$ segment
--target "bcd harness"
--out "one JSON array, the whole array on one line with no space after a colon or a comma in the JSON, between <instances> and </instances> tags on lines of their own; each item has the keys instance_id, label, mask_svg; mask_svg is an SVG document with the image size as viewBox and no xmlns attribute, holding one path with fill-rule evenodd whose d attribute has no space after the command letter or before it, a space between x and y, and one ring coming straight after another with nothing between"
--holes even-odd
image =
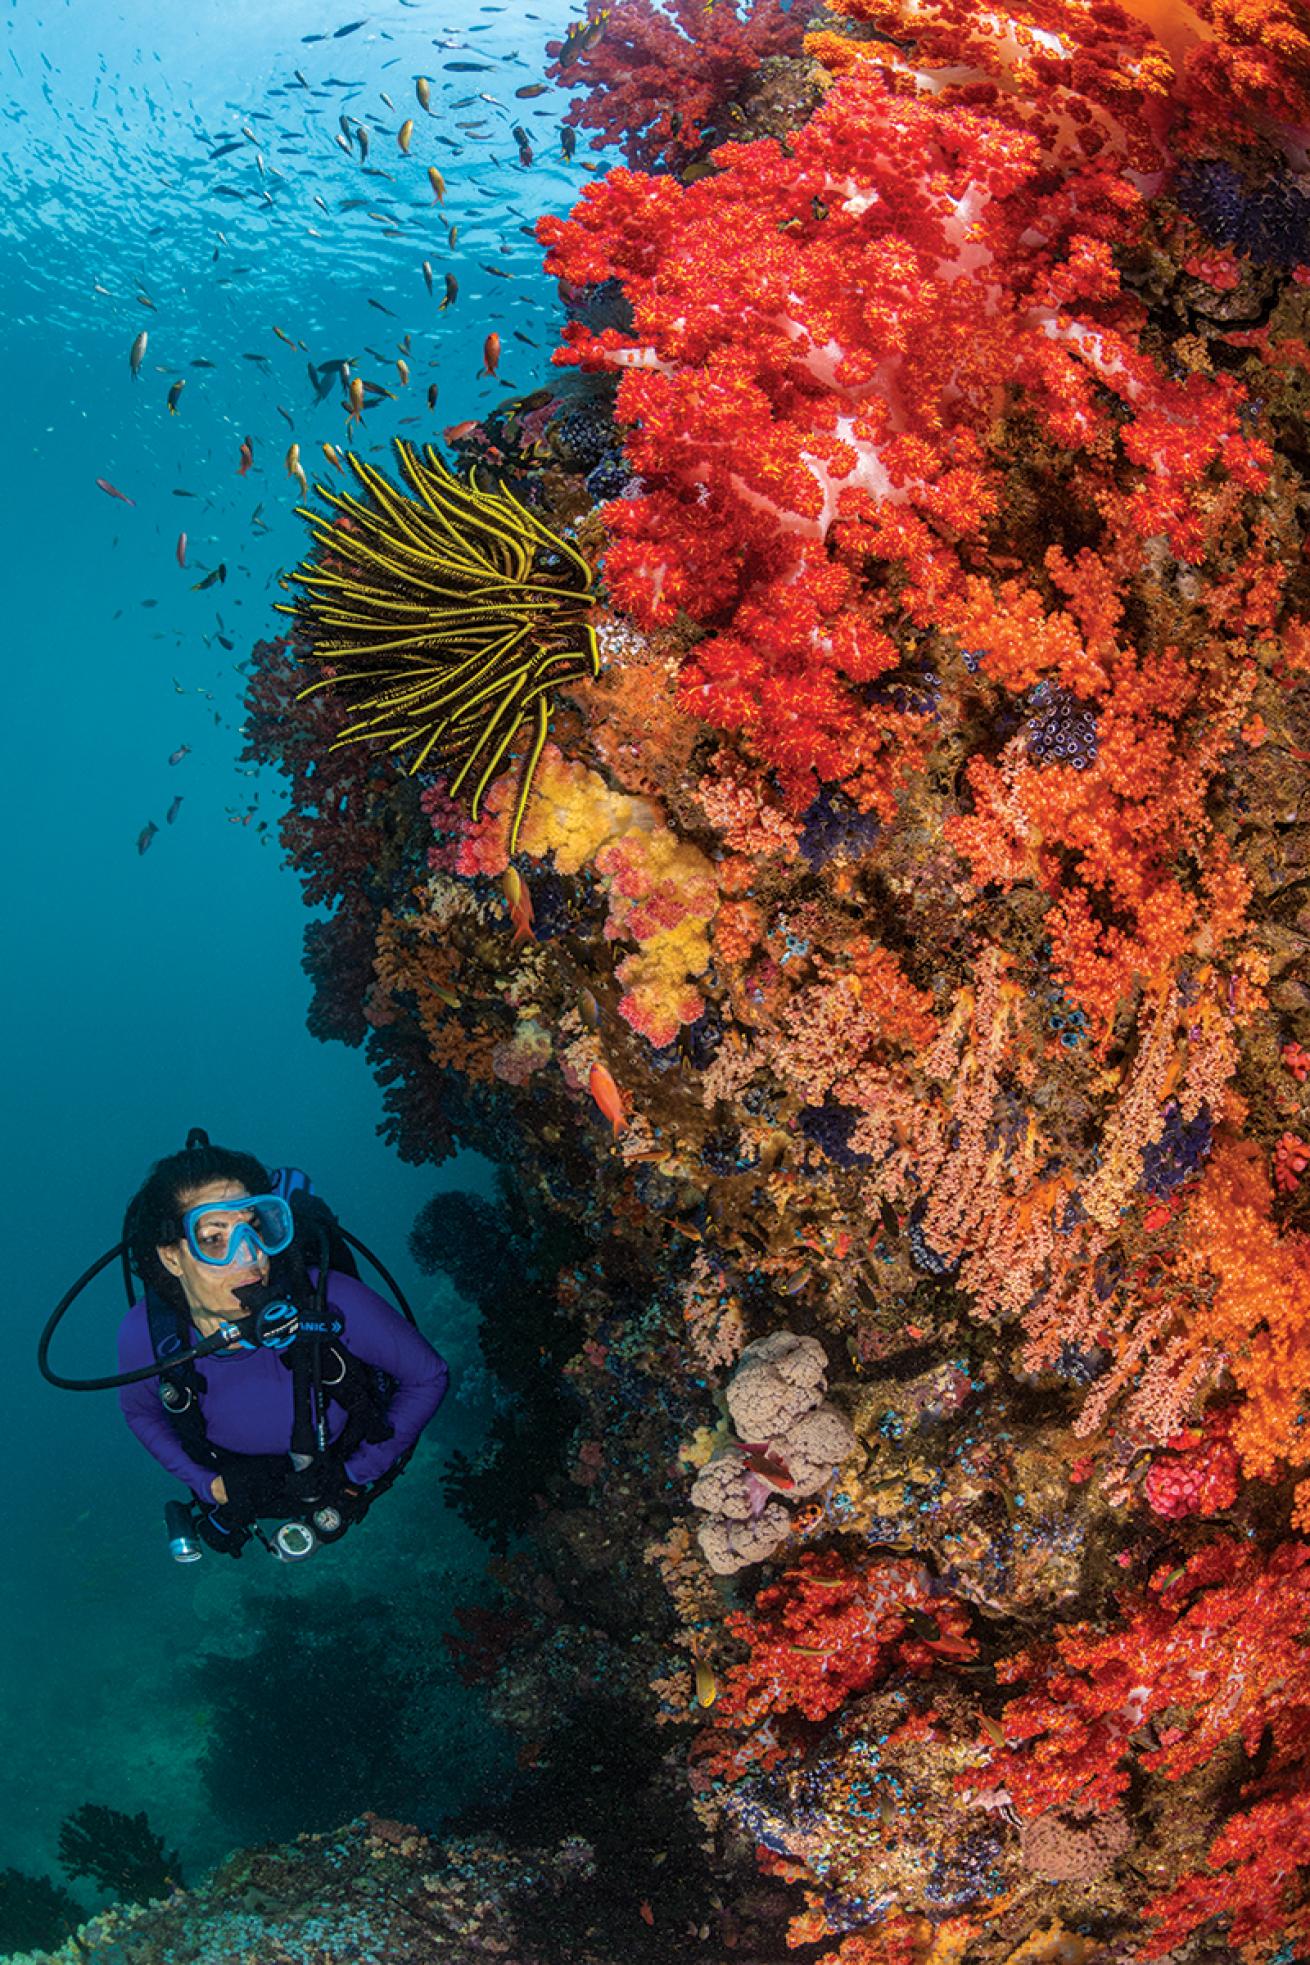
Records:
<instances>
[{"instance_id":1,"label":"bcd harness","mask_svg":"<svg viewBox=\"0 0 1310 1965\"><path fill-rule=\"evenodd\" d=\"M340 1465L363 1444L380 1444L395 1434L385 1414L396 1383L387 1373L356 1358L342 1340L343 1320L328 1306L323 1314L300 1312L296 1337L279 1355L281 1365L292 1373L293 1421L290 1449L296 1465L306 1470L330 1453ZM158 1383L164 1410L184 1450L196 1463L217 1468L221 1462L207 1434L201 1400L206 1384L196 1363L190 1360L161 1372ZM154 1358L160 1361L191 1347L187 1316L148 1287L146 1302ZM347 1422L336 1440L328 1441L328 1399L344 1407Z\"/></svg>"}]
</instances>

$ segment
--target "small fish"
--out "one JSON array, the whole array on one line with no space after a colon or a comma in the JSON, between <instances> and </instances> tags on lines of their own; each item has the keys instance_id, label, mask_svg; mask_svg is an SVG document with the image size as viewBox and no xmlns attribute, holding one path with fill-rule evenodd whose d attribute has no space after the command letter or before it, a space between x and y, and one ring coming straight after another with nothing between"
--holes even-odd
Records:
<instances>
[{"instance_id":1,"label":"small fish","mask_svg":"<svg viewBox=\"0 0 1310 1965\"><path fill-rule=\"evenodd\" d=\"M430 114L431 89L429 79L425 76L421 75L416 78L415 86L416 96L421 107L425 112Z\"/></svg>"},{"instance_id":2,"label":"small fish","mask_svg":"<svg viewBox=\"0 0 1310 1965\"><path fill-rule=\"evenodd\" d=\"M457 241L459 229L457 225L451 225L448 229L448 245L453 250Z\"/></svg>"},{"instance_id":3,"label":"small fish","mask_svg":"<svg viewBox=\"0 0 1310 1965\"><path fill-rule=\"evenodd\" d=\"M384 91L379 91L380 97L387 107L394 112L395 106L393 99Z\"/></svg>"},{"instance_id":4,"label":"small fish","mask_svg":"<svg viewBox=\"0 0 1310 1965\"><path fill-rule=\"evenodd\" d=\"M206 591L216 583L225 583L226 577L226 568L225 563L220 563L220 565L205 576L200 582L193 585L192 591Z\"/></svg>"},{"instance_id":5,"label":"small fish","mask_svg":"<svg viewBox=\"0 0 1310 1965\"><path fill-rule=\"evenodd\" d=\"M790 1297L800 1294L810 1282L812 1275L811 1265L805 1264L790 1277L783 1286L783 1293Z\"/></svg>"},{"instance_id":6,"label":"small fish","mask_svg":"<svg viewBox=\"0 0 1310 1965\"><path fill-rule=\"evenodd\" d=\"M995 1719L985 1713L979 1715L979 1721L990 1740L997 1746L1003 1746L1007 1744L1004 1730Z\"/></svg>"},{"instance_id":7,"label":"small fish","mask_svg":"<svg viewBox=\"0 0 1310 1965\"><path fill-rule=\"evenodd\" d=\"M398 357L395 364L403 386L408 386L410 375L409 366L403 357Z\"/></svg>"},{"instance_id":8,"label":"small fish","mask_svg":"<svg viewBox=\"0 0 1310 1965\"><path fill-rule=\"evenodd\" d=\"M460 441L472 435L480 427L475 419L467 419L454 425L446 427L443 432L444 441L449 444Z\"/></svg>"},{"instance_id":9,"label":"small fish","mask_svg":"<svg viewBox=\"0 0 1310 1965\"><path fill-rule=\"evenodd\" d=\"M130 370L133 380L137 379L144 359L148 343L148 331L142 330L135 338L132 343L129 356Z\"/></svg>"},{"instance_id":10,"label":"small fish","mask_svg":"<svg viewBox=\"0 0 1310 1965\"><path fill-rule=\"evenodd\" d=\"M179 535L176 547L176 557L179 568L186 569L187 533L183 530Z\"/></svg>"},{"instance_id":11,"label":"small fish","mask_svg":"<svg viewBox=\"0 0 1310 1965\"><path fill-rule=\"evenodd\" d=\"M242 441L240 448L240 463L237 475L244 476L253 465L253 447L252 440L247 436Z\"/></svg>"},{"instance_id":12,"label":"small fish","mask_svg":"<svg viewBox=\"0 0 1310 1965\"><path fill-rule=\"evenodd\" d=\"M539 96L547 92L548 85L542 82L537 82L522 86L515 90L516 99L531 99Z\"/></svg>"},{"instance_id":13,"label":"small fish","mask_svg":"<svg viewBox=\"0 0 1310 1965\"><path fill-rule=\"evenodd\" d=\"M562 152L566 160L571 160L575 153L577 140L576 131L572 126L565 125L561 127L560 139Z\"/></svg>"},{"instance_id":14,"label":"small fish","mask_svg":"<svg viewBox=\"0 0 1310 1965\"><path fill-rule=\"evenodd\" d=\"M579 991L577 1002L578 1011L584 1023L590 1028L595 1029L599 1026L600 1018L599 1006L593 993L585 987Z\"/></svg>"},{"instance_id":15,"label":"small fish","mask_svg":"<svg viewBox=\"0 0 1310 1965\"><path fill-rule=\"evenodd\" d=\"M335 446L330 443L324 442L321 447L328 462L340 471L344 471L344 466L340 455Z\"/></svg>"},{"instance_id":16,"label":"small fish","mask_svg":"<svg viewBox=\"0 0 1310 1965\"><path fill-rule=\"evenodd\" d=\"M638 1905L639 1913L647 1924L653 1926L655 1921L653 1910L648 1900L644 1899Z\"/></svg>"},{"instance_id":17,"label":"small fish","mask_svg":"<svg viewBox=\"0 0 1310 1965\"><path fill-rule=\"evenodd\" d=\"M433 273L430 261L424 260L422 264L422 271L428 293L432 295L434 290Z\"/></svg>"},{"instance_id":18,"label":"small fish","mask_svg":"<svg viewBox=\"0 0 1310 1965\"><path fill-rule=\"evenodd\" d=\"M289 411L288 412L281 404L275 406L278 412L287 422L289 427L294 431L295 425L294 419Z\"/></svg>"},{"instance_id":19,"label":"small fish","mask_svg":"<svg viewBox=\"0 0 1310 1965\"><path fill-rule=\"evenodd\" d=\"M879 1210L880 1220L883 1228L890 1238L894 1239L898 1237L900 1232L900 1224L895 1211L886 1199L880 1202Z\"/></svg>"},{"instance_id":20,"label":"small fish","mask_svg":"<svg viewBox=\"0 0 1310 1965\"><path fill-rule=\"evenodd\" d=\"M96 486L109 496L131 506L135 506L135 501L128 497L115 487L112 483L105 479L97 477L95 481Z\"/></svg>"},{"instance_id":21,"label":"small fish","mask_svg":"<svg viewBox=\"0 0 1310 1965\"><path fill-rule=\"evenodd\" d=\"M374 298L370 297L367 304L391 318L396 318L393 312L382 303Z\"/></svg>"},{"instance_id":22,"label":"small fish","mask_svg":"<svg viewBox=\"0 0 1310 1965\"><path fill-rule=\"evenodd\" d=\"M458 296L458 281L454 275L448 273L444 275L445 296L437 311L443 311L455 302Z\"/></svg>"},{"instance_id":23,"label":"small fish","mask_svg":"<svg viewBox=\"0 0 1310 1965\"><path fill-rule=\"evenodd\" d=\"M796 1482L781 1462L767 1453L756 1451L747 1452L745 1463L748 1470L778 1488L786 1490L794 1488Z\"/></svg>"},{"instance_id":24,"label":"small fish","mask_svg":"<svg viewBox=\"0 0 1310 1965\"><path fill-rule=\"evenodd\" d=\"M168 762L169 766L176 766L186 758L191 752L191 747L184 743L169 755Z\"/></svg>"},{"instance_id":25,"label":"small fish","mask_svg":"<svg viewBox=\"0 0 1310 1965\"><path fill-rule=\"evenodd\" d=\"M334 31L332 38L344 38L358 30L367 24L367 18L354 21L343 26Z\"/></svg>"},{"instance_id":26,"label":"small fish","mask_svg":"<svg viewBox=\"0 0 1310 1965\"><path fill-rule=\"evenodd\" d=\"M503 874L502 888L509 906L510 917L516 928L511 946L517 946L521 940L536 940L531 931L533 912L530 892L512 863Z\"/></svg>"},{"instance_id":27,"label":"small fish","mask_svg":"<svg viewBox=\"0 0 1310 1965\"><path fill-rule=\"evenodd\" d=\"M615 1138L619 1135L627 1121L619 1089L607 1067L598 1063L591 1068L588 1086L589 1093L604 1117L610 1121Z\"/></svg>"},{"instance_id":28,"label":"small fish","mask_svg":"<svg viewBox=\"0 0 1310 1965\"><path fill-rule=\"evenodd\" d=\"M364 384L362 378L356 376L350 380L348 388L348 398L350 413L347 423L362 422L362 413L364 405Z\"/></svg>"},{"instance_id":29,"label":"small fish","mask_svg":"<svg viewBox=\"0 0 1310 1965\"><path fill-rule=\"evenodd\" d=\"M434 194L434 200L439 204L444 204L446 188L445 181L440 171L434 166L429 166L427 175Z\"/></svg>"},{"instance_id":30,"label":"small fish","mask_svg":"<svg viewBox=\"0 0 1310 1965\"><path fill-rule=\"evenodd\" d=\"M288 475L293 476L298 480L302 496L307 497L309 490L307 478L300 460L300 448L298 442L293 442L289 447L285 461L285 467Z\"/></svg>"},{"instance_id":31,"label":"small fish","mask_svg":"<svg viewBox=\"0 0 1310 1965\"><path fill-rule=\"evenodd\" d=\"M435 409L438 396L438 385L434 381L429 387L427 393L427 407L430 412Z\"/></svg>"},{"instance_id":32,"label":"small fish","mask_svg":"<svg viewBox=\"0 0 1310 1965\"><path fill-rule=\"evenodd\" d=\"M369 152L369 135L367 129L360 123L356 129L361 155L361 163L367 163Z\"/></svg>"},{"instance_id":33,"label":"small fish","mask_svg":"<svg viewBox=\"0 0 1310 1965\"><path fill-rule=\"evenodd\" d=\"M185 379L179 379L173 383L169 391L167 399L167 407L170 415L176 415L178 403L182 392L186 385Z\"/></svg>"},{"instance_id":34,"label":"small fish","mask_svg":"<svg viewBox=\"0 0 1310 1965\"><path fill-rule=\"evenodd\" d=\"M144 855L159 829L155 822L150 821L142 830L138 836L137 843L137 850L139 855Z\"/></svg>"},{"instance_id":35,"label":"small fish","mask_svg":"<svg viewBox=\"0 0 1310 1965\"><path fill-rule=\"evenodd\" d=\"M406 118L402 124L398 133L398 144L402 154L408 155L414 129L414 122L412 118Z\"/></svg>"},{"instance_id":36,"label":"small fish","mask_svg":"<svg viewBox=\"0 0 1310 1965\"><path fill-rule=\"evenodd\" d=\"M484 360L484 367L477 372L479 377L485 375L491 377L496 375L501 349L500 336L493 330L485 337L483 350Z\"/></svg>"},{"instance_id":37,"label":"small fish","mask_svg":"<svg viewBox=\"0 0 1310 1965\"><path fill-rule=\"evenodd\" d=\"M712 1705L717 1695L717 1685L713 1671L704 1660L696 1660L695 1679L697 1699L702 1709Z\"/></svg>"},{"instance_id":38,"label":"small fish","mask_svg":"<svg viewBox=\"0 0 1310 1965\"><path fill-rule=\"evenodd\" d=\"M303 348L303 344L299 344L276 324L272 324L272 332L286 345L294 349L298 347Z\"/></svg>"},{"instance_id":39,"label":"small fish","mask_svg":"<svg viewBox=\"0 0 1310 1965\"><path fill-rule=\"evenodd\" d=\"M183 796L179 794L173 798L166 815L166 823L170 824L174 823L183 800Z\"/></svg>"},{"instance_id":40,"label":"small fish","mask_svg":"<svg viewBox=\"0 0 1310 1965\"><path fill-rule=\"evenodd\" d=\"M570 23L557 60L558 66L562 69L579 59L599 43L603 35L605 23L612 9L607 7L600 10L596 18L588 18Z\"/></svg>"}]
</instances>

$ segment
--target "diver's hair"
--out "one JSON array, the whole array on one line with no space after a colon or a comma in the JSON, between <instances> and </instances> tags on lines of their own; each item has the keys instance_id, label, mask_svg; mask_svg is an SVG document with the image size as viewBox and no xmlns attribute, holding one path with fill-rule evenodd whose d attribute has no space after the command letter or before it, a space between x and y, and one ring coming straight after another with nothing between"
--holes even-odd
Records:
<instances>
[{"instance_id":1,"label":"diver's hair","mask_svg":"<svg viewBox=\"0 0 1310 1965\"><path fill-rule=\"evenodd\" d=\"M185 1148L157 1162L127 1206L123 1234L132 1266L145 1285L179 1310L187 1307L181 1283L160 1262L156 1247L177 1242L182 1237L182 1197L209 1182L220 1178L241 1182L249 1194L268 1193L272 1176L253 1155L209 1144Z\"/></svg>"}]
</instances>

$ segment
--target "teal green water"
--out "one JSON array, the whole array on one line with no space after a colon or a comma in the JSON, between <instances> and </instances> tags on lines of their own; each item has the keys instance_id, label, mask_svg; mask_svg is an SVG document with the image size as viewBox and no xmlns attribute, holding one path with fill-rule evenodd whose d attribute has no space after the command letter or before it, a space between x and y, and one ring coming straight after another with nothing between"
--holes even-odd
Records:
<instances>
[{"instance_id":1,"label":"teal green water","mask_svg":"<svg viewBox=\"0 0 1310 1965\"><path fill-rule=\"evenodd\" d=\"M455 1598L481 1552L439 1499L440 1460L479 1435L475 1334L465 1308L417 1275L404 1244L415 1211L437 1186L484 1184L484 1163L404 1167L376 1137L382 1101L363 1056L307 1036L300 891L275 842L280 782L239 771L241 664L254 640L276 630L276 576L300 557L304 534L284 456L295 439L311 477L323 474L320 444L347 438L339 387L316 406L305 365L351 354L399 398L369 411L358 445L383 452L392 434L427 437L545 379L559 308L524 225L571 202L584 176L560 156L557 126L568 96L514 97L542 73L544 39L563 28L518 8L388 5L347 36L333 33L358 16L300 0L202 0L187 6L74 0L4 13L3 386L7 459L5 673L6 1192L22 1231L7 1241L5 1612L0 1638L0 1865L53 1872L58 1821L87 1799L149 1816L194 1872L238 1840L197 1774L213 1715L192 1666L207 1650L248 1648L261 1593L292 1590L326 1620L349 1591L383 1592L399 1633L412 1613L414 1578ZM160 1513L171 1484L125 1430L113 1395L58 1394L36 1375L35 1339L57 1296L118 1234L124 1202L153 1159L178 1147L193 1124L225 1143L307 1167L345 1221L390 1263L456 1377L409 1473L357 1537L293 1574L264 1560L178 1571L166 1558ZM54 1363L70 1373L111 1370L122 1285L112 1271L80 1303L59 1336ZM369 130L371 175L336 143L340 116ZM443 171L458 242L452 251L426 176L430 162ZM476 378L491 327L504 341L500 382ZM409 390L383 364L411 334ZM531 132L537 161L525 171L509 131L519 121ZM476 1719L453 1701L453 1741L475 1741ZM436 311L447 269L460 281L456 306ZM418 74L432 77L432 117L414 99ZM149 344L135 381L128 352L143 328ZM236 475L244 436L254 438L255 468ZM409 158L395 135L407 115L416 120ZM227 581L194 590L222 562Z\"/></svg>"}]
</instances>

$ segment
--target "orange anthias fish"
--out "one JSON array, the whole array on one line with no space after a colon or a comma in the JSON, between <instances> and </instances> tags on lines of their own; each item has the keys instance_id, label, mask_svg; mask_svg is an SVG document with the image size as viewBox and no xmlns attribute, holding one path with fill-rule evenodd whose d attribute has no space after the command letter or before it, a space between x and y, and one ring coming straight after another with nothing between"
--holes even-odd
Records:
<instances>
[{"instance_id":1,"label":"orange anthias fish","mask_svg":"<svg viewBox=\"0 0 1310 1965\"><path fill-rule=\"evenodd\" d=\"M248 437L242 440L240 448L240 455L241 461L236 475L244 476L253 464L253 449L252 440Z\"/></svg>"},{"instance_id":2,"label":"orange anthias fish","mask_svg":"<svg viewBox=\"0 0 1310 1965\"><path fill-rule=\"evenodd\" d=\"M502 885L509 907L510 917L516 929L511 946L517 946L521 940L536 940L531 929L533 911L530 892L516 869L510 864L503 875Z\"/></svg>"},{"instance_id":3,"label":"orange anthias fish","mask_svg":"<svg viewBox=\"0 0 1310 1965\"><path fill-rule=\"evenodd\" d=\"M179 534L176 547L176 559L180 568L186 569L187 533L184 531Z\"/></svg>"},{"instance_id":4,"label":"orange anthias fish","mask_svg":"<svg viewBox=\"0 0 1310 1965\"><path fill-rule=\"evenodd\" d=\"M590 1094L603 1116L611 1122L616 1138L628 1121L618 1086L606 1066L596 1063L591 1069L588 1088Z\"/></svg>"},{"instance_id":5,"label":"orange anthias fish","mask_svg":"<svg viewBox=\"0 0 1310 1965\"><path fill-rule=\"evenodd\" d=\"M486 337L484 343L484 367L478 373L479 377L483 375L496 376L501 350L500 336L493 330Z\"/></svg>"}]
</instances>

